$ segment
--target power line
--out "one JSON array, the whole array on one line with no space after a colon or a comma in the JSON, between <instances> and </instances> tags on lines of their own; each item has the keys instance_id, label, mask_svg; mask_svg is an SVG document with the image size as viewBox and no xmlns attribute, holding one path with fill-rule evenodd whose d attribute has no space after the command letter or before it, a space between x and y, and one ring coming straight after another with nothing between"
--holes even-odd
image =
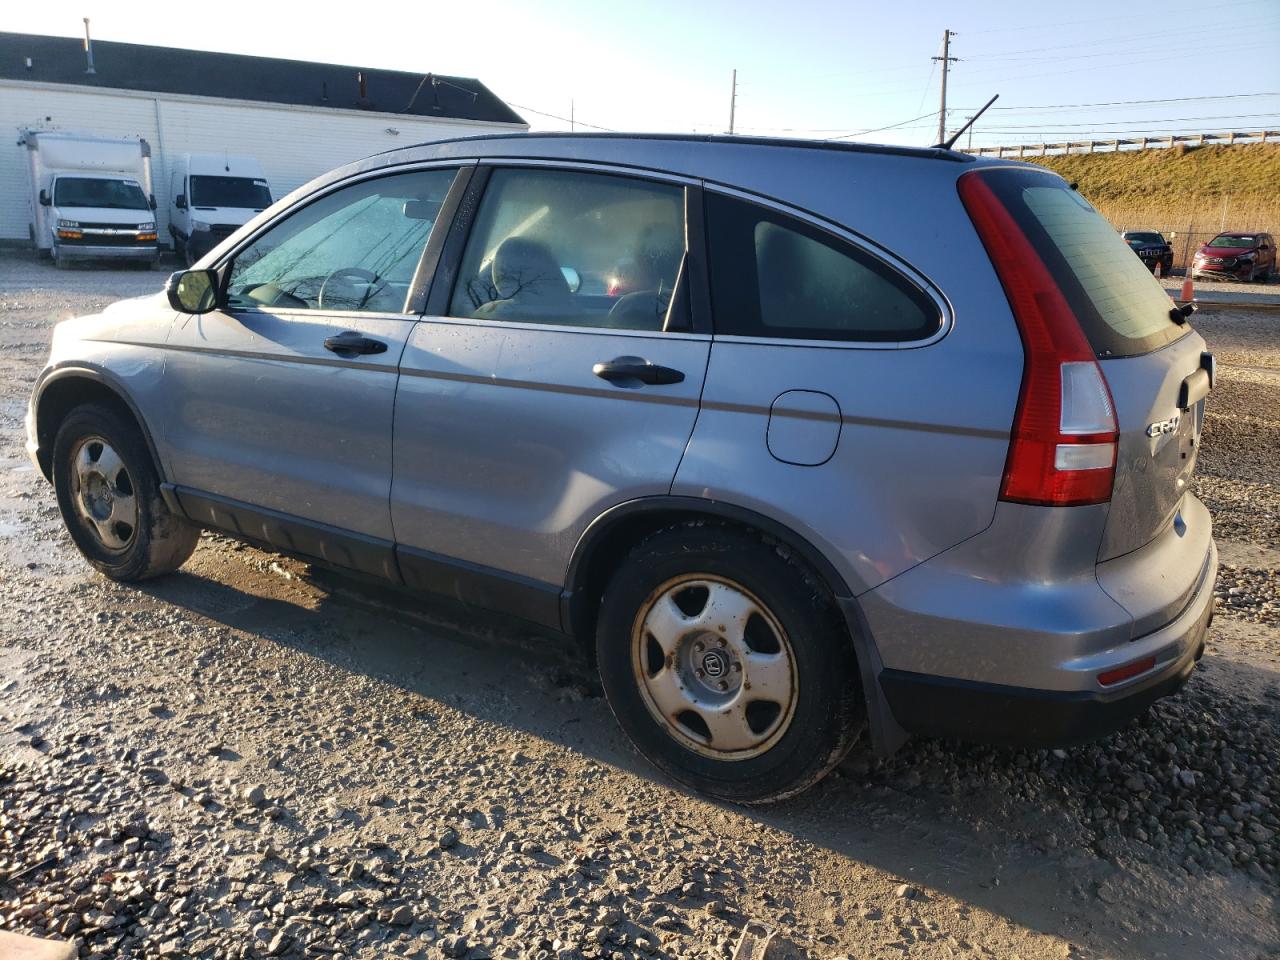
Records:
<instances>
[{"instance_id":1,"label":"power line","mask_svg":"<svg viewBox=\"0 0 1280 960\"><path fill-rule=\"evenodd\" d=\"M1088 71L1096 71L1100 68L1094 64L1067 70L1057 70L1046 73L1026 74L1011 76L998 76L994 79L987 76L980 76L975 79L989 89L993 85L1021 80L1048 77L1055 77ZM1198 48L1194 51L1197 55L1209 53L1234 53L1259 47L1270 48L1271 44L1266 41L1249 45L1230 45L1220 49ZM1181 56L1181 52L1165 51L1160 57L1126 61L1122 66L1130 67L1156 63L1168 64L1171 59Z\"/></svg>"},{"instance_id":2,"label":"power line","mask_svg":"<svg viewBox=\"0 0 1280 960\"><path fill-rule=\"evenodd\" d=\"M564 117L507 100L508 105L527 112L554 119L576 126L582 126L605 132L619 132L615 129L585 122L580 119Z\"/></svg>"},{"instance_id":3,"label":"power line","mask_svg":"<svg viewBox=\"0 0 1280 960\"><path fill-rule=\"evenodd\" d=\"M1118 16L1106 18L1091 18L1087 19L1045 24L1031 25L1020 23L1016 26L993 28L969 32L973 35L983 35L1015 31L1020 33L1028 31L1054 29L1064 26L1083 25L1096 25L1100 23L1137 21L1150 22L1150 14L1144 13ZM1241 0L1241 2L1216 8L1213 13L1218 16L1222 11L1252 4L1263 0ZM1199 4L1193 4L1189 9L1196 9Z\"/></svg>"},{"instance_id":4,"label":"power line","mask_svg":"<svg viewBox=\"0 0 1280 960\"><path fill-rule=\"evenodd\" d=\"M1164 103L1175 103L1268 97L1280 97L1280 92L1265 92L1211 96L1200 96L1112 101L1105 102L994 107L991 111L1014 111L1068 109L1137 105Z\"/></svg>"},{"instance_id":5,"label":"power line","mask_svg":"<svg viewBox=\"0 0 1280 960\"><path fill-rule=\"evenodd\" d=\"M937 111L930 111L930 112L901 122L881 127L868 129L842 135L826 139L840 140L872 133L881 132L887 130L900 128L915 122L935 115Z\"/></svg>"},{"instance_id":6,"label":"power line","mask_svg":"<svg viewBox=\"0 0 1280 960\"><path fill-rule=\"evenodd\" d=\"M1046 126L1065 128L1074 127L1084 129L1092 129L1108 126L1124 126L1143 123L1156 123L1169 124L1185 122L1218 121L1245 119L1280 119L1280 114L1274 113L1223 115L1192 117L1164 117L1092 122L1093 123L1064 123L1008 125L1001 129L1040 129Z\"/></svg>"},{"instance_id":7,"label":"power line","mask_svg":"<svg viewBox=\"0 0 1280 960\"><path fill-rule=\"evenodd\" d=\"M1063 44L1000 51L997 55L983 57L988 60L1013 59L1023 54L1050 52L1087 47L1091 49L1103 48L1116 45L1143 44L1149 48L1151 41L1189 37L1218 39L1220 34L1222 38L1239 37L1238 26L1225 24L1210 25L1191 28L1184 26L1162 31L1145 31L1134 35L1079 41ZM1117 52L1102 50L1101 55Z\"/></svg>"},{"instance_id":8,"label":"power line","mask_svg":"<svg viewBox=\"0 0 1280 960\"><path fill-rule=\"evenodd\" d=\"M1275 117L1280 118L1280 114L1272 113L1255 114L1232 114L1195 117L1143 118L1073 124L1068 121L1056 120L1042 126L1079 126L1090 129L1102 126L1141 123L1163 123L1249 119ZM752 126L738 129L761 131L774 131L790 133L825 133L829 134L847 131L849 127L827 128L804 128L765 126ZM1189 98L1169 98L1158 100L1117 101L1107 105L1133 105L1190 100L1217 99L1213 98L1193 97ZM904 121L884 127L844 134L845 137L898 128L915 121ZM993 108L992 113L997 109L1036 110L1049 107ZM967 107L953 107L948 109L948 113L975 109ZM915 120L936 116L937 110L918 116ZM1042 125L1026 124L1027 129L1040 129ZM1016 129L1012 125L1001 129ZM1231 95L1245 97L1259 95Z\"/></svg>"}]
</instances>

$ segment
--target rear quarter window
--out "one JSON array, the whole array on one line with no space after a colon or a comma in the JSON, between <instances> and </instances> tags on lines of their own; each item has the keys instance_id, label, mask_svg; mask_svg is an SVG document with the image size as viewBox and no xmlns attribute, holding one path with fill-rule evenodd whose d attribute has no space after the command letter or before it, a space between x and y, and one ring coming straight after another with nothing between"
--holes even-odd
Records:
<instances>
[{"instance_id":1,"label":"rear quarter window","mask_svg":"<svg viewBox=\"0 0 1280 960\"><path fill-rule=\"evenodd\" d=\"M892 342L923 340L941 329L942 317L938 305L908 278L876 256L806 222L750 202L709 192L705 196L712 302L716 334L793 339Z\"/></svg>"},{"instance_id":2,"label":"rear quarter window","mask_svg":"<svg viewBox=\"0 0 1280 960\"><path fill-rule=\"evenodd\" d=\"M981 174L1019 225L1059 285L1098 357L1133 356L1156 349L1182 336L1190 328L1174 323L1169 314L1173 303L1165 290L1105 219L1084 198L1054 174L1035 170L1001 169Z\"/></svg>"}]
</instances>

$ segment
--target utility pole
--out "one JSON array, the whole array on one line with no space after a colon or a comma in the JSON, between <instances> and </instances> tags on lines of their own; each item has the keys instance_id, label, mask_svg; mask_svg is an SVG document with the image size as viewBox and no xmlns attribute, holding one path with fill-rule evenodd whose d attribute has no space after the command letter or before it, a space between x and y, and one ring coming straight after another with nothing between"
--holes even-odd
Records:
<instances>
[{"instance_id":1,"label":"utility pole","mask_svg":"<svg viewBox=\"0 0 1280 960\"><path fill-rule=\"evenodd\" d=\"M576 131L575 120L575 101L571 98L570 118L571 132Z\"/></svg>"},{"instance_id":2,"label":"utility pole","mask_svg":"<svg viewBox=\"0 0 1280 960\"><path fill-rule=\"evenodd\" d=\"M732 77L731 98L729 120L728 132L731 136L734 132L736 101L736 67L732 72Z\"/></svg>"},{"instance_id":3,"label":"utility pole","mask_svg":"<svg viewBox=\"0 0 1280 960\"><path fill-rule=\"evenodd\" d=\"M941 96L936 143L943 143L946 139L946 106L948 71L950 62L955 62L959 59L949 55L949 44L950 38L956 35L953 31L945 29L944 36L942 55L933 57L930 59L942 62L941 87Z\"/></svg>"},{"instance_id":4,"label":"utility pole","mask_svg":"<svg viewBox=\"0 0 1280 960\"><path fill-rule=\"evenodd\" d=\"M90 19L86 16L83 20L85 31L84 47L86 58L86 74L96 74L94 63L92 44L90 33Z\"/></svg>"}]
</instances>

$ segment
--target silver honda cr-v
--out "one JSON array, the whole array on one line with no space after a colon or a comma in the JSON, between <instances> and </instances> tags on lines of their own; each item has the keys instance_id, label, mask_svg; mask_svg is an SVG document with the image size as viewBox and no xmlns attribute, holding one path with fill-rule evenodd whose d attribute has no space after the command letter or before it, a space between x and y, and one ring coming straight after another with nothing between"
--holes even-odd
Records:
<instances>
[{"instance_id":1,"label":"silver honda cr-v","mask_svg":"<svg viewBox=\"0 0 1280 960\"><path fill-rule=\"evenodd\" d=\"M700 137L523 135L426 144L375 156L308 183L248 224L157 294L58 325L29 409L29 451L53 485L71 538L106 576L129 581L173 571L193 552L199 528L212 528L291 554L499 610L578 636L597 660L608 702L639 750L673 777L715 796L753 803L788 796L819 780L865 731L875 750L892 751L911 733L1021 744L1065 744L1105 734L1180 687L1203 650L1217 564L1208 511L1188 490L1214 367L1202 339L1107 223L1059 177L1031 166L924 149Z\"/></svg>"}]
</instances>

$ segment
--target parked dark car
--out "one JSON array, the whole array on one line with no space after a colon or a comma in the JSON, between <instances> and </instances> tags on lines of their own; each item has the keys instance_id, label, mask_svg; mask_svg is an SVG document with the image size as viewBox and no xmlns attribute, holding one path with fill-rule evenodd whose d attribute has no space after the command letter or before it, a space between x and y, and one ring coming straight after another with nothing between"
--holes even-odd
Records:
<instances>
[{"instance_id":1,"label":"parked dark car","mask_svg":"<svg viewBox=\"0 0 1280 960\"><path fill-rule=\"evenodd\" d=\"M1226 232L1219 235L1199 248L1194 257L1191 271L1193 278L1236 279L1248 282L1257 280L1266 282L1276 270L1276 242L1271 234L1259 232Z\"/></svg>"},{"instance_id":2,"label":"parked dark car","mask_svg":"<svg viewBox=\"0 0 1280 960\"><path fill-rule=\"evenodd\" d=\"M1162 274L1166 276L1170 274L1173 264L1173 250L1161 233L1149 231L1126 231L1121 235L1131 249L1136 253L1149 270L1154 273L1156 266L1160 265Z\"/></svg>"}]
</instances>

